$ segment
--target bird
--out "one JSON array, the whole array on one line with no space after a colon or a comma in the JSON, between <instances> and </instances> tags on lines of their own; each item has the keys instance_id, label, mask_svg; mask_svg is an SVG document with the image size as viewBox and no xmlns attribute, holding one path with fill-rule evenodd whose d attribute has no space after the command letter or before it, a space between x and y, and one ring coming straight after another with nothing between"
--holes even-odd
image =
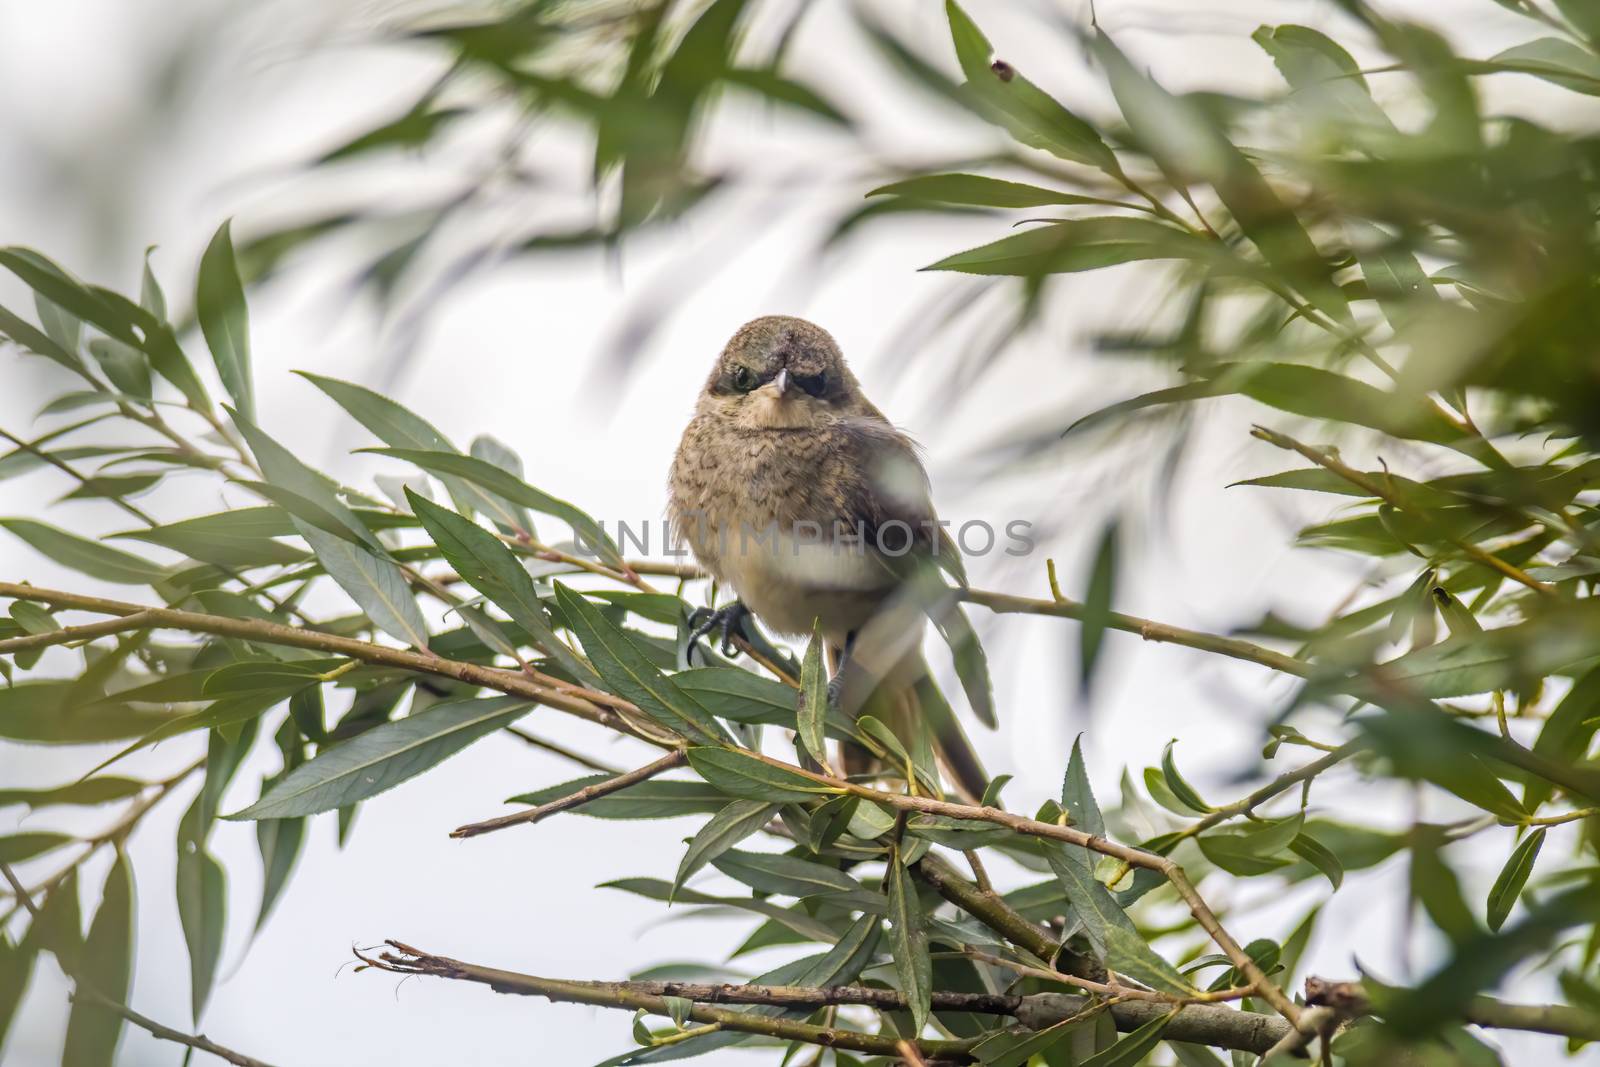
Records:
<instances>
[{"instance_id":1,"label":"bird","mask_svg":"<svg viewBox=\"0 0 1600 1067\"><path fill-rule=\"evenodd\" d=\"M768 314L741 325L717 356L672 461L669 482L668 524L704 571L738 598L695 629L689 644L720 622L725 646L749 613L778 635L794 638L819 633L833 668L828 701L848 716L873 710L909 751L928 738L960 795L976 800L988 784L977 755L936 687L920 649L929 616L951 644L969 703L986 724L993 724L992 695L980 645L942 574L966 584L960 552L938 520L925 468L912 441L869 401L829 332L802 318ZM850 773L874 769L860 749L846 746L840 761Z\"/></svg>"}]
</instances>

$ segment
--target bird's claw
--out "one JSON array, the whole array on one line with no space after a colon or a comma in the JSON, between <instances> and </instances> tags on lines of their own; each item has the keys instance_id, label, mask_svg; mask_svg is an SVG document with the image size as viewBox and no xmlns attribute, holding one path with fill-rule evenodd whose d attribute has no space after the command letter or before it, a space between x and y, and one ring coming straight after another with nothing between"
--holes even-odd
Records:
<instances>
[{"instance_id":1,"label":"bird's claw","mask_svg":"<svg viewBox=\"0 0 1600 1067\"><path fill-rule=\"evenodd\" d=\"M686 642L691 648L697 641L715 631L720 631L719 650L724 657L735 658L741 653L735 642L738 638L749 638L745 628L745 621L751 613L740 601L734 601L717 609L698 608L692 613L689 620L691 631Z\"/></svg>"}]
</instances>

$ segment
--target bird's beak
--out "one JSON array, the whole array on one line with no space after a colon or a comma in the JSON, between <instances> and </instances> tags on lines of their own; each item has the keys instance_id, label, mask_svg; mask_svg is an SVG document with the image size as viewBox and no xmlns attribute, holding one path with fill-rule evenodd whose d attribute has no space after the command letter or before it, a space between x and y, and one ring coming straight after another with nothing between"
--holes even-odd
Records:
<instances>
[{"instance_id":1,"label":"bird's beak","mask_svg":"<svg viewBox=\"0 0 1600 1067\"><path fill-rule=\"evenodd\" d=\"M773 381L775 388L777 397L782 398L786 392L790 382L790 376L787 368L781 369Z\"/></svg>"}]
</instances>

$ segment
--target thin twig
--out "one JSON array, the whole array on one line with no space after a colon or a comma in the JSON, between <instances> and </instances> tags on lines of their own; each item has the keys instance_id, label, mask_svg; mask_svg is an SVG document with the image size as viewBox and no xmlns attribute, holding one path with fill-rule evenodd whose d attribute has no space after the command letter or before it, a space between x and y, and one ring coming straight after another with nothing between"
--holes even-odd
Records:
<instances>
[{"instance_id":1,"label":"thin twig","mask_svg":"<svg viewBox=\"0 0 1600 1067\"><path fill-rule=\"evenodd\" d=\"M551 815L574 808L593 800L621 790L685 763L685 749L675 749L653 762L605 781L586 786L568 795L530 809L459 827L450 833L451 838L467 838L527 823L535 823Z\"/></svg>"},{"instance_id":2,"label":"thin twig","mask_svg":"<svg viewBox=\"0 0 1600 1067\"><path fill-rule=\"evenodd\" d=\"M103 636L149 627L152 621L143 612L88 624L71 626L41 634L35 634L0 640L0 654L14 654L82 640L90 640Z\"/></svg>"},{"instance_id":3,"label":"thin twig","mask_svg":"<svg viewBox=\"0 0 1600 1067\"><path fill-rule=\"evenodd\" d=\"M506 732L532 747L547 751L595 772L611 775L622 774L622 770L566 747L539 737L517 726L513 725L505 728Z\"/></svg>"}]
</instances>

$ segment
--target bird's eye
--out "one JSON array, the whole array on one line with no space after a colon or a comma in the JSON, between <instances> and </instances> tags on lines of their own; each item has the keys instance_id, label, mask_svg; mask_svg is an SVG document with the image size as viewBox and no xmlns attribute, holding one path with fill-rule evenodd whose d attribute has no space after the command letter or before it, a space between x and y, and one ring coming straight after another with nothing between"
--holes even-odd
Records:
<instances>
[{"instance_id":1,"label":"bird's eye","mask_svg":"<svg viewBox=\"0 0 1600 1067\"><path fill-rule=\"evenodd\" d=\"M738 366L731 372L729 380L734 389L740 392L749 392L756 384L756 376L748 367Z\"/></svg>"},{"instance_id":2,"label":"bird's eye","mask_svg":"<svg viewBox=\"0 0 1600 1067\"><path fill-rule=\"evenodd\" d=\"M826 373L818 373L814 375L794 375L793 380L798 387L811 396L820 397L827 388Z\"/></svg>"}]
</instances>

